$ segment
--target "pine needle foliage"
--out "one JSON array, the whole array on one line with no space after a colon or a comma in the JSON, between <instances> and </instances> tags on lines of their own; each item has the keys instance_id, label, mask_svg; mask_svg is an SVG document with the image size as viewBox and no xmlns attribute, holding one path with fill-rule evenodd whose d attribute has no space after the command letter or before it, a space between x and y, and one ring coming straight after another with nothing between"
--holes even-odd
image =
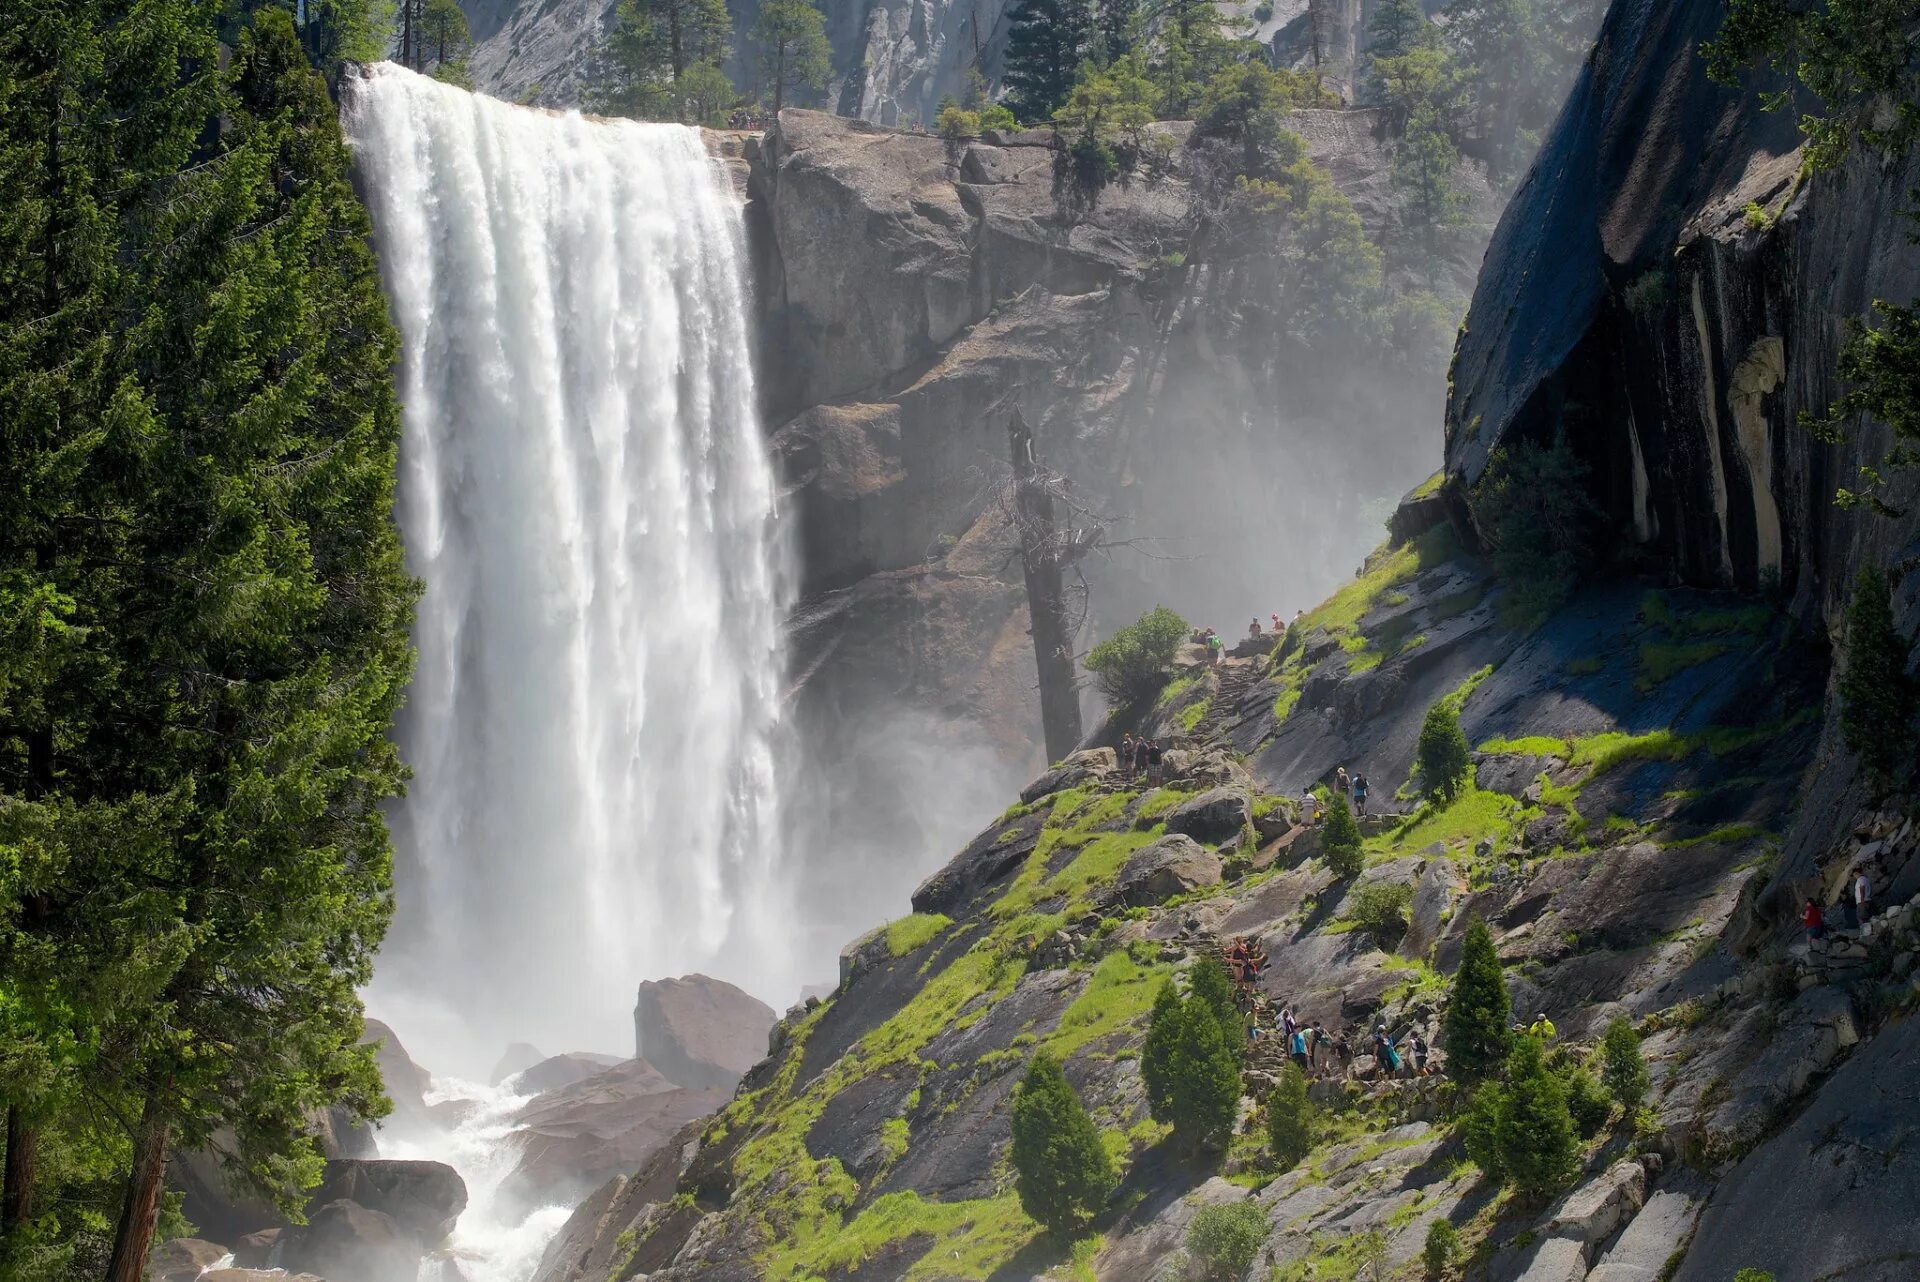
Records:
<instances>
[{"instance_id":1,"label":"pine needle foliage","mask_svg":"<svg viewBox=\"0 0 1920 1282\"><path fill-rule=\"evenodd\" d=\"M1840 723L1845 742L1873 778L1883 786L1897 782L1909 769L1912 761L1910 730L1916 710L1916 685L1906 670L1910 645L1894 625L1886 576L1875 567L1861 569L1847 613L1847 628L1843 652L1844 669L1839 681Z\"/></svg>"},{"instance_id":2,"label":"pine needle foliage","mask_svg":"<svg viewBox=\"0 0 1920 1282\"><path fill-rule=\"evenodd\" d=\"M1464 939L1460 965L1453 979L1444 1024L1448 1071L1456 1080L1471 1084L1497 1073L1509 1053L1511 1006L1500 964L1491 936L1483 919L1477 913L1469 919Z\"/></svg>"},{"instance_id":3,"label":"pine needle foliage","mask_svg":"<svg viewBox=\"0 0 1920 1282\"><path fill-rule=\"evenodd\" d=\"M1057 1060L1044 1052L1036 1055L1013 1098L1011 1159L1017 1178L1017 1192L1024 1211L1056 1235L1069 1236L1092 1220L1115 1185L1115 1174L1100 1135Z\"/></svg>"}]
</instances>

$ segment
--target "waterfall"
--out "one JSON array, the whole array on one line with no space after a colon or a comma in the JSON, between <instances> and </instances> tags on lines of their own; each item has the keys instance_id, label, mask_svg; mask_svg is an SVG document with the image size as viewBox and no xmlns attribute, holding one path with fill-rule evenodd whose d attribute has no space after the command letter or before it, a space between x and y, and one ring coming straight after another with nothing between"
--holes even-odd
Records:
<instances>
[{"instance_id":1,"label":"waterfall","mask_svg":"<svg viewBox=\"0 0 1920 1282\"><path fill-rule=\"evenodd\" d=\"M396 922L369 999L432 1048L435 1064L481 1076L510 1039L545 1049L630 1051L629 1014L638 980L697 969L790 1001L789 884L776 819L782 624L793 580L775 520L776 484L753 407L741 203L696 130L513 107L382 63L348 79L343 114L402 345L399 386L404 415L399 510L410 566L425 585L414 634L419 658L398 733L415 777L392 817L398 858Z\"/></svg>"}]
</instances>

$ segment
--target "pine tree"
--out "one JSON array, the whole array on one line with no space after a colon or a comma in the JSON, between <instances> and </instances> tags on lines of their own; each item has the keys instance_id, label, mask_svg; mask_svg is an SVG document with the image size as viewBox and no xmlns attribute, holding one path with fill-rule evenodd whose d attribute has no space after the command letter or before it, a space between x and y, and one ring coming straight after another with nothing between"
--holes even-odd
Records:
<instances>
[{"instance_id":1,"label":"pine tree","mask_svg":"<svg viewBox=\"0 0 1920 1282\"><path fill-rule=\"evenodd\" d=\"M1470 1084L1496 1073L1509 1052L1511 1007L1498 957L1485 921L1476 913L1468 920L1459 967L1452 984L1444 1023L1448 1073L1457 1080Z\"/></svg>"},{"instance_id":2,"label":"pine tree","mask_svg":"<svg viewBox=\"0 0 1920 1282\"><path fill-rule=\"evenodd\" d=\"M1021 0L1012 13L1006 48L1003 82L1008 91L1008 105L1025 121L1047 121L1066 100L1088 51L1092 30L1092 19L1087 0Z\"/></svg>"},{"instance_id":3,"label":"pine tree","mask_svg":"<svg viewBox=\"0 0 1920 1282\"><path fill-rule=\"evenodd\" d=\"M1561 1082L1546 1066L1540 1041L1532 1037L1520 1037L1506 1064L1506 1082L1499 1089L1504 1098L1501 1109L1499 1139L1503 1176L1525 1196L1537 1199L1560 1189L1576 1169L1579 1146L1575 1126Z\"/></svg>"},{"instance_id":4,"label":"pine tree","mask_svg":"<svg viewBox=\"0 0 1920 1282\"><path fill-rule=\"evenodd\" d=\"M1167 982L1156 996L1142 1058L1142 1073L1152 1117L1173 1127L1175 1142L1191 1154L1223 1148L1231 1133L1239 1106L1242 1037L1231 1005L1224 1020L1210 991L1202 964L1198 990L1181 999Z\"/></svg>"},{"instance_id":5,"label":"pine tree","mask_svg":"<svg viewBox=\"0 0 1920 1282\"><path fill-rule=\"evenodd\" d=\"M1895 627L1886 577L1875 567L1861 569L1848 610L1843 671L1839 683L1841 729L1847 745L1877 781L1884 785L1897 781L1911 766L1910 736L1916 701L1915 683L1906 671L1910 645Z\"/></svg>"},{"instance_id":6,"label":"pine tree","mask_svg":"<svg viewBox=\"0 0 1920 1282\"><path fill-rule=\"evenodd\" d=\"M1175 1050L1184 1035L1182 1002L1172 980L1166 978L1157 989L1141 1054L1141 1072L1151 1115L1155 1121L1170 1122L1173 1105Z\"/></svg>"},{"instance_id":7,"label":"pine tree","mask_svg":"<svg viewBox=\"0 0 1920 1282\"><path fill-rule=\"evenodd\" d=\"M1315 1111L1308 1094L1308 1085L1305 1075L1296 1064L1287 1063L1268 1100L1268 1137L1270 1150L1282 1170L1289 1170L1305 1157L1313 1146L1315 1130Z\"/></svg>"},{"instance_id":8,"label":"pine tree","mask_svg":"<svg viewBox=\"0 0 1920 1282\"><path fill-rule=\"evenodd\" d=\"M1431 24L1426 16L1422 0L1380 0L1368 21L1368 55L1374 59L1399 57L1429 42L1431 35Z\"/></svg>"},{"instance_id":9,"label":"pine tree","mask_svg":"<svg viewBox=\"0 0 1920 1282\"><path fill-rule=\"evenodd\" d=\"M1417 769L1427 796L1451 800L1472 768L1470 749L1460 724L1457 709L1451 697L1444 697L1431 706L1425 718L1416 749Z\"/></svg>"},{"instance_id":10,"label":"pine tree","mask_svg":"<svg viewBox=\"0 0 1920 1282\"><path fill-rule=\"evenodd\" d=\"M1328 869L1338 878L1349 879L1358 875L1364 866L1362 854L1362 836L1345 798L1333 795L1328 801L1321 820L1322 836L1322 858Z\"/></svg>"},{"instance_id":11,"label":"pine tree","mask_svg":"<svg viewBox=\"0 0 1920 1282\"><path fill-rule=\"evenodd\" d=\"M776 114L783 108L791 91L801 88L819 89L827 82L830 51L824 31L824 16L807 0L769 0L761 8L751 34L760 51L763 88L771 88L771 108Z\"/></svg>"},{"instance_id":12,"label":"pine tree","mask_svg":"<svg viewBox=\"0 0 1920 1282\"><path fill-rule=\"evenodd\" d=\"M1190 997L1201 1002L1217 1021L1225 1028L1232 1030L1239 1028L1239 1015L1234 1003L1231 980L1222 962L1213 956L1203 957L1194 967L1190 977Z\"/></svg>"},{"instance_id":13,"label":"pine tree","mask_svg":"<svg viewBox=\"0 0 1920 1282\"><path fill-rule=\"evenodd\" d=\"M1042 1052L1034 1059L1013 1098L1011 1160L1017 1176L1017 1189L1023 1211L1055 1234L1071 1235L1094 1217L1115 1184L1114 1172L1099 1133L1056 1060Z\"/></svg>"},{"instance_id":14,"label":"pine tree","mask_svg":"<svg viewBox=\"0 0 1920 1282\"><path fill-rule=\"evenodd\" d=\"M1599 1049L1601 1079L1610 1096L1628 1110L1638 1107L1649 1087L1649 1078L1640 1047L1640 1038L1630 1022L1623 1017L1617 1017L1608 1024Z\"/></svg>"}]
</instances>

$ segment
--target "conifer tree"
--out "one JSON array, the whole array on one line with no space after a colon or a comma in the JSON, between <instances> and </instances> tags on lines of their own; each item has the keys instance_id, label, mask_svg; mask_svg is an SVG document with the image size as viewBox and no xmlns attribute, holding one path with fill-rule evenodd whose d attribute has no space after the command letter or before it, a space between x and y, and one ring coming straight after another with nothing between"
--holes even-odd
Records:
<instances>
[{"instance_id":1,"label":"conifer tree","mask_svg":"<svg viewBox=\"0 0 1920 1282\"><path fill-rule=\"evenodd\" d=\"M1313 1147L1315 1126L1314 1108L1308 1096L1308 1085L1305 1075L1297 1064L1287 1063L1268 1101L1268 1137L1270 1150L1282 1170L1289 1170L1305 1157Z\"/></svg>"},{"instance_id":2,"label":"conifer tree","mask_svg":"<svg viewBox=\"0 0 1920 1282\"><path fill-rule=\"evenodd\" d=\"M1183 1034L1183 1006L1172 979L1165 979L1159 986L1150 1012L1148 1028L1141 1055L1141 1072L1151 1115L1156 1121L1167 1122L1170 1118L1174 1089L1175 1050Z\"/></svg>"},{"instance_id":3,"label":"conifer tree","mask_svg":"<svg viewBox=\"0 0 1920 1282\"><path fill-rule=\"evenodd\" d=\"M1895 629L1886 577L1874 566L1861 569L1848 610L1843 671L1839 683L1841 729L1848 747L1882 785L1895 781L1911 767L1911 728L1915 710L1915 683L1906 671L1910 643Z\"/></svg>"},{"instance_id":4,"label":"conifer tree","mask_svg":"<svg viewBox=\"0 0 1920 1282\"><path fill-rule=\"evenodd\" d=\"M1142 1057L1142 1073L1152 1117L1173 1127L1175 1141L1186 1151L1193 1153L1221 1149L1229 1138L1239 1105L1242 1037L1231 1009L1223 1021L1203 968L1196 975L1198 988L1181 999L1168 981L1156 995Z\"/></svg>"},{"instance_id":5,"label":"conifer tree","mask_svg":"<svg viewBox=\"0 0 1920 1282\"><path fill-rule=\"evenodd\" d=\"M1649 1088L1649 1078L1640 1047L1640 1037L1630 1022L1623 1017L1616 1017L1608 1025L1599 1049L1601 1080L1613 1100L1630 1110L1638 1106Z\"/></svg>"},{"instance_id":6,"label":"conifer tree","mask_svg":"<svg viewBox=\"0 0 1920 1282\"><path fill-rule=\"evenodd\" d=\"M1347 879L1357 876L1363 868L1361 833L1344 796L1330 796L1321 820L1322 834L1322 858L1327 867L1336 877Z\"/></svg>"},{"instance_id":7,"label":"conifer tree","mask_svg":"<svg viewBox=\"0 0 1920 1282\"><path fill-rule=\"evenodd\" d=\"M1428 796L1451 800L1457 791L1461 781L1472 769L1470 749L1460 724L1457 709L1451 697L1444 697L1431 706L1425 718L1416 749L1417 767L1424 790Z\"/></svg>"},{"instance_id":8,"label":"conifer tree","mask_svg":"<svg viewBox=\"0 0 1920 1282\"><path fill-rule=\"evenodd\" d=\"M804 87L818 89L826 83L830 68L830 51L824 30L824 15L807 0L770 0L762 6L751 33L760 53L763 89L771 89L771 108L776 114L783 108L791 91Z\"/></svg>"},{"instance_id":9,"label":"conifer tree","mask_svg":"<svg viewBox=\"0 0 1920 1282\"><path fill-rule=\"evenodd\" d=\"M1444 1025L1448 1073L1458 1081L1476 1083L1497 1072L1509 1052L1511 1008L1498 956L1485 921L1475 913L1467 923L1460 964L1452 983Z\"/></svg>"},{"instance_id":10,"label":"conifer tree","mask_svg":"<svg viewBox=\"0 0 1920 1282\"><path fill-rule=\"evenodd\" d=\"M1193 968L1190 979L1190 997L1203 1003L1206 1010L1225 1028L1233 1030L1239 1027L1239 1016L1234 1004L1231 979L1219 958L1209 956L1201 959Z\"/></svg>"},{"instance_id":11,"label":"conifer tree","mask_svg":"<svg viewBox=\"0 0 1920 1282\"><path fill-rule=\"evenodd\" d=\"M1035 1057L1013 1098L1011 1160L1017 1176L1017 1189L1022 1207L1030 1217L1057 1235L1070 1235L1093 1218L1114 1186L1114 1172L1098 1131L1056 1060L1043 1052Z\"/></svg>"},{"instance_id":12,"label":"conifer tree","mask_svg":"<svg viewBox=\"0 0 1920 1282\"><path fill-rule=\"evenodd\" d=\"M1527 1197L1539 1199L1563 1186L1575 1170L1579 1145L1576 1130L1561 1081L1546 1067L1542 1046L1536 1037L1519 1037L1507 1061L1505 1084L1487 1088L1501 1096L1497 1133L1502 1177Z\"/></svg>"},{"instance_id":13,"label":"conifer tree","mask_svg":"<svg viewBox=\"0 0 1920 1282\"><path fill-rule=\"evenodd\" d=\"M1092 16L1087 0L1022 0L1013 10L1007 40L1003 81L1008 91L1008 104L1023 121L1047 121L1067 99L1083 61L1087 56L1092 33Z\"/></svg>"},{"instance_id":14,"label":"conifer tree","mask_svg":"<svg viewBox=\"0 0 1920 1282\"><path fill-rule=\"evenodd\" d=\"M1427 43L1430 38L1431 24L1426 16L1422 0L1380 0L1368 21L1368 55L1376 60L1399 57Z\"/></svg>"}]
</instances>

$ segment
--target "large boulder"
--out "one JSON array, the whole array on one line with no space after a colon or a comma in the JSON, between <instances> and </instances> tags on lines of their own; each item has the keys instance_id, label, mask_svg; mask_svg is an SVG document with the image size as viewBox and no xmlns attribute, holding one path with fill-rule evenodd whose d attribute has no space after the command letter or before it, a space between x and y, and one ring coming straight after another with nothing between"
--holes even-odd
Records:
<instances>
[{"instance_id":1,"label":"large boulder","mask_svg":"<svg viewBox=\"0 0 1920 1282\"><path fill-rule=\"evenodd\" d=\"M490 1084L499 1085L508 1079L542 1062L548 1057L536 1047L526 1042L514 1042L509 1045L495 1065L489 1078Z\"/></svg>"},{"instance_id":2,"label":"large boulder","mask_svg":"<svg viewBox=\"0 0 1920 1282\"><path fill-rule=\"evenodd\" d=\"M506 1080L518 1094L537 1095L566 1086L592 1076L623 1061L620 1056L586 1052L574 1052L549 1057L512 1075Z\"/></svg>"},{"instance_id":3,"label":"large boulder","mask_svg":"<svg viewBox=\"0 0 1920 1282\"><path fill-rule=\"evenodd\" d=\"M191 1238L180 1238L163 1243L154 1252L147 1269L146 1282L194 1282L215 1265L227 1260L230 1254L226 1248L213 1242Z\"/></svg>"},{"instance_id":4,"label":"large boulder","mask_svg":"<svg viewBox=\"0 0 1920 1282\"><path fill-rule=\"evenodd\" d=\"M1220 884L1223 872L1220 856L1185 835L1176 834L1167 836L1136 852L1128 859L1113 887L1112 895L1120 903L1130 906L1149 906L1195 890Z\"/></svg>"},{"instance_id":5,"label":"large boulder","mask_svg":"<svg viewBox=\"0 0 1920 1282\"><path fill-rule=\"evenodd\" d=\"M695 1090L729 1089L764 1055L775 1014L767 1005L733 985L698 973L672 979L640 983L634 1012L635 1056L646 1060L672 1083Z\"/></svg>"},{"instance_id":6,"label":"large boulder","mask_svg":"<svg viewBox=\"0 0 1920 1282\"><path fill-rule=\"evenodd\" d=\"M1198 795L1176 807L1164 820L1168 834L1183 834L1203 843L1217 845L1235 839L1252 820L1251 800L1245 790L1233 787L1217 787Z\"/></svg>"},{"instance_id":7,"label":"large boulder","mask_svg":"<svg viewBox=\"0 0 1920 1282\"><path fill-rule=\"evenodd\" d=\"M281 1264L291 1272L307 1271L344 1282L416 1282L420 1264L425 1252L421 1242L389 1216L343 1199L325 1204L311 1214L308 1224L288 1236Z\"/></svg>"},{"instance_id":8,"label":"large boulder","mask_svg":"<svg viewBox=\"0 0 1920 1282\"><path fill-rule=\"evenodd\" d=\"M328 1162L322 1184L311 1199L316 1205L345 1200L390 1217L403 1231L429 1246L450 1234L468 1201L468 1191L460 1173L442 1162L415 1160L337 1160Z\"/></svg>"}]
</instances>

